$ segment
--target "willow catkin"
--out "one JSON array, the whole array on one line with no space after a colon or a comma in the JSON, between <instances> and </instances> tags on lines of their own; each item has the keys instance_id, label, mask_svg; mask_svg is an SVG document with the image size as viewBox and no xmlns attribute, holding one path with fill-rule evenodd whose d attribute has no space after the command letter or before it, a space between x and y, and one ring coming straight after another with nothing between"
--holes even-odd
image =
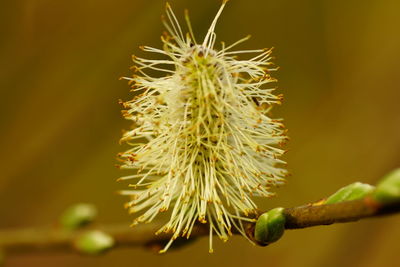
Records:
<instances>
[{"instance_id":1,"label":"willow catkin","mask_svg":"<svg viewBox=\"0 0 400 267\"><path fill-rule=\"evenodd\" d=\"M257 208L251 197L256 196L271 197L271 187L283 184L285 173L284 162L278 158L285 152L279 147L286 140L285 131L281 122L270 118L268 113L274 104L280 103L282 96L273 94L274 89L267 86L276 81L269 73L275 69L270 61L271 49L243 50L235 51L231 49L250 38L244 38L229 46L223 44L220 50L213 48L216 40L215 25L227 1L224 1L213 21L203 41L197 43L186 11L185 17L189 31L185 36L171 8L167 3L164 23L168 33L162 37L163 49L141 47L145 51L160 54L166 59L155 60L134 57L136 75L128 79L137 95L133 100L124 102L124 116L137 126L123 135L122 140L131 145L131 149L120 154L123 163L121 168L138 170L135 174L119 178L123 180L134 179L133 189L120 192L132 198L126 205L130 212L138 214L133 223L150 222L161 212L169 211L170 218L158 232L173 232L172 238L161 252L165 252L176 238L183 235L189 238L195 222L208 223L210 234L210 252L212 252L212 237L214 233L224 241L228 239L233 228L245 236L243 221L252 221ZM166 74L161 77L151 77L145 70L155 70ZM238 54L255 54L248 59L237 59Z\"/></svg>"}]
</instances>

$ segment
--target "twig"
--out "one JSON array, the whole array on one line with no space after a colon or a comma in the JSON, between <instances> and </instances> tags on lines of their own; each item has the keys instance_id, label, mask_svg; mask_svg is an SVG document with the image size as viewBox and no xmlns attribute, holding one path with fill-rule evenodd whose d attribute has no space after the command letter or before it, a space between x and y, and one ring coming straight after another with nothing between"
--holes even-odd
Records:
<instances>
[{"instance_id":1,"label":"twig","mask_svg":"<svg viewBox=\"0 0 400 267\"><path fill-rule=\"evenodd\" d=\"M400 212L400 201L383 205L379 204L370 197L359 200L349 201L327 205L311 205L292 208L286 208L284 212L286 219L285 229L296 229L322 225L327 225L335 223L340 223L356 221L365 218L386 215Z\"/></svg>"},{"instance_id":2,"label":"twig","mask_svg":"<svg viewBox=\"0 0 400 267\"><path fill-rule=\"evenodd\" d=\"M291 208L284 209L284 214L286 218L285 229L291 229L305 228L313 226L354 221L365 218L378 216L400 212L400 201L385 205L381 205L367 196L365 199L350 201L327 205L323 205L313 204ZM69 231L56 228L51 228L37 229L34 228L30 229L21 229L2 231L0 233L0 247L8 254L15 254L31 252L66 251L75 251L74 243L77 238L87 230L83 229L73 231ZM154 232L159 229L162 226L154 223L141 225L131 228L126 224L122 224L93 227L89 228L103 231L113 237L115 241L115 247L126 247L137 246L152 247L156 246L157 248L170 239L171 236L167 234L155 235ZM203 236L208 235L207 225L198 224L194 229L190 239ZM249 237L252 238L252 231L254 228L254 223L248 223ZM187 240L185 238L180 244L186 244Z\"/></svg>"}]
</instances>

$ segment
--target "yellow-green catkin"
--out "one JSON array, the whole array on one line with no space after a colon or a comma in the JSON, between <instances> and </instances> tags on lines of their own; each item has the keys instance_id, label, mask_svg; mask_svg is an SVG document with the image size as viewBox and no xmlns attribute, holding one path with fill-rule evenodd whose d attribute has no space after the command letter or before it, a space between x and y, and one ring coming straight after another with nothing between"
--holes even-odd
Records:
<instances>
[{"instance_id":1,"label":"yellow-green catkin","mask_svg":"<svg viewBox=\"0 0 400 267\"><path fill-rule=\"evenodd\" d=\"M282 96L273 94L274 88L269 85L277 81L269 75L276 69L271 62L271 49L240 50L231 49L250 38L244 38L229 46L223 43L219 50L214 45L216 40L215 25L225 6L224 1L202 42L196 42L187 12L185 16L189 32L185 36L171 8L167 3L165 25L168 32L162 38L163 48L141 47L144 51L160 54L166 59L157 60L134 57L136 74L128 79L137 95L133 100L124 102L124 116L137 126L123 135L122 140L131 145L131 149L120 154L123 163L121 168L137 170L134 174L119 178L123 180L134 179L133 189L120 192L132 198L126 205L131 213L138 214L133 223L150 222L161 212L169 212L170 218L158 232L173 232L171 240L161 252L165 252L179 235L189 237L196 222L208 224L210 233L210 251L212 251L212 238L214 234L226 242L233 229L245 236L244 221L253 221L258 209L251 196L272 197L271 187L283 184L286 173L283 161L279 158L285 151L280 147L286 140L284 127L279 119L271 119L268 114L274 104L280 104ZM151 77L146 70L155 70L166 74L161 77ZM238 59L243 53L247 59Z\"/></svg>"}]
</instances>

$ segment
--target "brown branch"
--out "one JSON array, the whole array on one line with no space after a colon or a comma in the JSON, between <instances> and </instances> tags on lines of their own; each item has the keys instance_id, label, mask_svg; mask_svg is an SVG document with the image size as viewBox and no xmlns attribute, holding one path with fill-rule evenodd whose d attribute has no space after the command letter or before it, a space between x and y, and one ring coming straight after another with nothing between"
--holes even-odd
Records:
<instances>
[{"instance_id":1,"label":"brown branch","mask_svg":"<svg viewBox=\"0 0 400 267\"><path fill-rule=\"evenodd\" d=\"M359 200L349 201L327 205L309 205L292 208L285 208L284 213L286 218L285 229L296 229L322 225L329 225L335 223L340 223L356 221L365 218L386 215L400 212L400 201L383 205L378 203L369 197Z\"/></svg>"},{"instance_id":2,"label":"brown branch","mask_svg":"<svg viewBox=\"0 0 400 267\"><path fill-rule=\"evenodd\" d=\"M285 229L291 229L305 228L313 226L354 221L365 218L378 216L400 212L400 201L384 205L380 205L369 197L360 200L350 201L327 205L323 205L313 204L291 208L284 209L284 214L286 218ZM0 247L8 254L14 254L30 252L49 251L74 251L74 241L83 233L88 229L84 229L73 231L69 231L56 228L36 229L18 229L14 230L0 231ZM153 223L151 224L144 224L131 228L126 224L102 226L93 226L89 229L95 229L100 230L112 236L115 241L115 247L124 247L139 246L160 248L164 242L169 240L171 236L166 234L156 235L153 233L163 225ZM194 229L190 239L208 235L207 225L197 225ZM249 224L250 234L254 226L254 224ZM186 244L187 240L183 238L181 244Z\"/></svg>"},{"instance_id":3,"label":"brown branch","mask_svg":"<svg viewBox=\"0 0 400 267\"><path fill-rule=\"evenodd\" d=\"M99 230L113 237L115 243L114 247L131 247L137 246L152 247L168 242L172 235L164 234L157 235L153 234L163 225L155 223L139 225L133 228L129 227L129 222L124 224L100 225L96 225L78 230L66 230L54 227L42 228L32 228L8 230L4 230L0 231L0 250L6 251L6 254L15 254L35 252L64 251L75 251L74 242L83 234L89 230ZM191 238L205 235L209 232L204 226L200 225L194 227Z\"/></svg>"}]
</instances>

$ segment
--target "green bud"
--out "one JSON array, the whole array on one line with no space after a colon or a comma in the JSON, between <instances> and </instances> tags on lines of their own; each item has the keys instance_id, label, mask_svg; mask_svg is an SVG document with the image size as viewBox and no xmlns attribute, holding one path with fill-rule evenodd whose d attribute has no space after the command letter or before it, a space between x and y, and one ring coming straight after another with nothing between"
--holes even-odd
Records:
<instances>
[{"instance_id":1,"label":"green bud","mask_svg":"<svg viewBox=\"0 0 400 267\"><path fill-rule=\"evenodd\" d=\"M396 169L385 176L378 184L374 193L373 194L373 198L379 202L382 203L389 203L397 201L400 201L400 169Z\"/></svg>"},{"instance_id":2,"label":"green bud","mask_svg":"<svg viewBox=\"0 0 400 267\"><path fill-rule=\"evenodd\" d=\"M88 224L94 220L97 214L97 211L95 206L91 204L81 203L72 206L65 210L61 217L60 221L61 225L68 229L75 229Z\"/></svg>"},{"instance_id":3,"label":"green bud","mask_svg":"<svg viewBox=\"0 0 400 267\"><path fill-rule=\"evenodd\" d=\"M97 230L93 230L85 233L78 237L74 244L77 250L85 254L94 255L100 254L108 249L112 248L114 244L114 240L113 237L101 231Z\"/></svg>"},{"instance_id":4,"label":"green bud","mask_svg":"<svg viewBox=\"0 0 400 267\"><path fill-rule=\"evenodd\" d=\"M373 191L375 187L371 185L363 183L357 182L356 182L343 187L330 196L325 202L324 204L331 204L354 200L359 199L361 199L373 192Z\"/></svg>"},{"instance_id":5,"label":"green bud","mask_svg":"<svg viewBox=\"0 0 400 267\"><path fill-rule=\"evenodd\" d=\"M256 241L260 244L262 244L266 243L266 240L268 236L269 231L268 230L268 212L266 212L259 216L259 217L257 220L254 233L254 237Z\"/></svg>"},{"instance_id":6,"label":"green bud","mask_svg":"<svg viewBox=\"0 0 400 267\"><path fill-rule=\"evenodd\" d=\"M284 208L275 208L261 215L258 219L256 223L254 235L256 241L261 245L267 245L271 243L275 242L280 239L284 232L285 226L285 217L283 213Z\"/></svg>"}]
</instances>

